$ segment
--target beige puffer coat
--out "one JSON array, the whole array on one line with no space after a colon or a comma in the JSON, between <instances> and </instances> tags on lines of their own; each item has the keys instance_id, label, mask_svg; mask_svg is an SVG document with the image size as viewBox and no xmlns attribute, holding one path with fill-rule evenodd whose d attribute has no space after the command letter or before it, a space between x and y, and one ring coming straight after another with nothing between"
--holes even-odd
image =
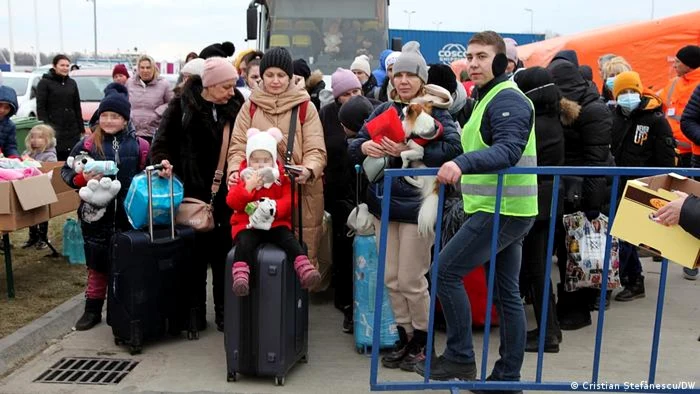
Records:
<instances>
[{"instance_id":1,"label":"beige puffer coat","mask_svg":"<svg viewBox=\"0 0 700 394\"><path fill-rule=\"evenodd\" d=\"M309 249L309 257L314 265L318 267L317 252L320 244L324 207L322 175L327 162L327 158L322 125L315 106L310 103L307 107L305 120L303 125L297 120L292 163L309 168L314 174L313 180L302 187L303 238ZM279 95L268 94L260 87L255 87L251 96L239 112L236 120L228 154L228 169L229 173L239 168L241 163L245 158L247 131L250 127L265 130L276 126L282 131L283 139L278 145L278 158L283 161L287 147L287 139L293 108L310 99L302 79L296 76L287 91ZM250 114L251 100L257 107L251 120Z\"/></svg>"}]
</instances>

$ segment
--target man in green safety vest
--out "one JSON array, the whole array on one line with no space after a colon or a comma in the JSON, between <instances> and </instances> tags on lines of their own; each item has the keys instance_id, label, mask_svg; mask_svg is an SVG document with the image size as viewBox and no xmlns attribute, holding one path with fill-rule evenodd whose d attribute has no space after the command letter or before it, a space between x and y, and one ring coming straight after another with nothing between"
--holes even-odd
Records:
<instances>
[{"instance_id":1,"label":"man in green safety vest","mask_svg":"<svg viewBox=\"0 0 700 394\"><path fill-rule=\"evenodd\" d=\"M501 36L491 30L472 35L467 48L468 71L471 80L475 82L477 99L472 115L463 130L461 140L464 153L441 167L437 177L440 182L446 184L460 183L467 220L441 252L439 258L437 294L442 305L447 327L447 346L445 352L432 363L430 379L439 380L473 380L477 377L471 327L471 311L462 280L463 276L479 266L489 261L499 176L483 174L513 167L533 167L537 166L533 104L504 73L508 63L505 44ZM498 238L498 252L495 269L494 299L500 318L500 357L487 380L508 381L519 381L526 339L526 320L519 289L519 277L523 239L531 227L538 212L536 175L505 175L503 179ZM416 365L416 372L425 376L425 364Z\"/></svg>"}]
</instances>

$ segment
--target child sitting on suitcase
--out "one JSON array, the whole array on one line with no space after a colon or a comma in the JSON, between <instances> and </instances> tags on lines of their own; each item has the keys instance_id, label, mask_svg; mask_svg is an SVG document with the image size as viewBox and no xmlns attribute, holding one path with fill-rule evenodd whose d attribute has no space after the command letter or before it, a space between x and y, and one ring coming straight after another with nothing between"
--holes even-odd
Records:
<instances>
[{"instance_id":1,"label":"child sitting on suitcase","mask_svg":"<svg viewBox=\"0 0 700 394\"><path fill-rule=\"evenodd\" d=\"M231 188L227 197L227 203L234 211L231 220L232 231L235 247L234 263L232 270L234 295L245 296L249 294L249 285L250 267L254 262L256 249L263 243L272 243L284 250L288 260L292 262L302 287L308 289L316 285L321 279L319 271L311 264L302 246L292 231L292 185L288 177L283 175L283 165L277 161L277 145L282 139L282 132L274 127L265 132L252 128L247 131L246 160L241 163L240 169L241 181L235 187Z\"/></svg>"},{"instance_id":2,"label":"child sitting on suitcase","mask_svg":"<svg viewBox=\"0 0 700 394\"><path fill-rule=\"evenodd\" d=\"M148 143L137 139L134 131L127 128L131 107L126 89L122 87L119 91L103 97L97 110L99 122L92 135L85 137L74 146L66 163L62 169L61 175L66 184L76 189L80 189L81 203L78 210L78 214L84 239L86 262L88 273L87 278L85 311L75 325L76 331L89 330L101 321L102 308L106 294L110 264L108 249L111 236L116 232L130 229L123 203L133 177L145 167L145 158L148 152ZM82 161L75 157L89 157L95 160L114 161L117 165L118 171L114 181L100 173L93 171L75 171L76 167L81 168ZM121 184L120 189L115 186Z\"/></svg>"}]
</instances>

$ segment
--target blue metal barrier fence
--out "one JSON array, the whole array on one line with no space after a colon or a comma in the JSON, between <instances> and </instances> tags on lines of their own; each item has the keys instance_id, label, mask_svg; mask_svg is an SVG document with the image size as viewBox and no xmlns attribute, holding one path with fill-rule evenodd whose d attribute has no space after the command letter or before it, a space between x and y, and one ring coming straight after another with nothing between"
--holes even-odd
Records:
<instances>
[{"instance_id":1,"label":"blue metal barrier fence","mask_svg":"<svg viewBox=\"0 0 700 394\"><path fill-rule=\"evenodd\" d=\"M606 292L601 290L591 381L587 382L542 382L544 342L550 291L550 281L545 280L539 336L538 358L535 381L500 382L494 381L486 382L491 321L491 313L487 312L484 330L484 340L481 361L480 380L439 382L429 380L432 357L426 357L425 379L413 382L378 382L378 371L380 340L380 330L373 330L373 342L371 358L370 387L372 391L447 390L454 392L471 389L482 390L596 391L613 391L588 389L599 384L600 356L605 315ZM493 241L498 237L503 181L503 176L509 174L553 175L553 187L547 251L547 260L545 278L551 278L551 272L555 224L557 217L558 193L561 176L598 176L613 177L605 255L601 289L606 289L610 264L611 239L610 235L617 207L620 177L637 178L672 173L690 177L700 177L700 169L660 168L603 167L518 167L497 172L498 176L497 193L491 247L490 261L495 262L497 253L497 243ZM656 368L668 267L668 261L663 258L661 269L648 379L645 385L627 387L619 382L620 392L659 393L678 392L678 387L656 385ZM377 278L384 278L392 181L394 177L411 176L437 176L438 168L393 169L384 171L379 256ZM439 199L432 266L428 336L426 355L433 354L434 316L437 287L437 278L445 189L442 184L439 189ZM374 327L380 327L384 286L378 285L375 294L375 304ZM491 263L488 274L488 294L486 311L491 311L493 303L493 286L495 275L495 264ZM700 393L700 388L682 391L690 393ZM614 387L615 383L604 383Z\"/></svg>"}]
</instances>

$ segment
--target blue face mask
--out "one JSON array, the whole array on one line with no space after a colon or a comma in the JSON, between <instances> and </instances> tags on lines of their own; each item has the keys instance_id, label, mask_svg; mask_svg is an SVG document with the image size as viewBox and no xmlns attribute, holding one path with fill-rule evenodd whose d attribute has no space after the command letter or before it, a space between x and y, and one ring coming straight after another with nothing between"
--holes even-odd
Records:
<instances>
[{"instance_id":1,"label":"blue face mask","mask_svg":"<svg viewBox=\"0 0 700 394\"><path fill-rule=\"evenodd\" d=\"M612 92L613 90L614 83L615 77L610 77L606 79L605 84L608 89L608 90Z\"/></svg>"},{"instance_id":2,"label":"blue face mask","mask_svg":"<svg viewBox=\"0 0 700 394\"><path fill-rule=\"evenodd\" d=\"M641 101L640 94L636 93L625 93L619 95L617 99L617 104L624 110L631 112L635 110L640 105Z\"/></svg>"}]
</instances>

